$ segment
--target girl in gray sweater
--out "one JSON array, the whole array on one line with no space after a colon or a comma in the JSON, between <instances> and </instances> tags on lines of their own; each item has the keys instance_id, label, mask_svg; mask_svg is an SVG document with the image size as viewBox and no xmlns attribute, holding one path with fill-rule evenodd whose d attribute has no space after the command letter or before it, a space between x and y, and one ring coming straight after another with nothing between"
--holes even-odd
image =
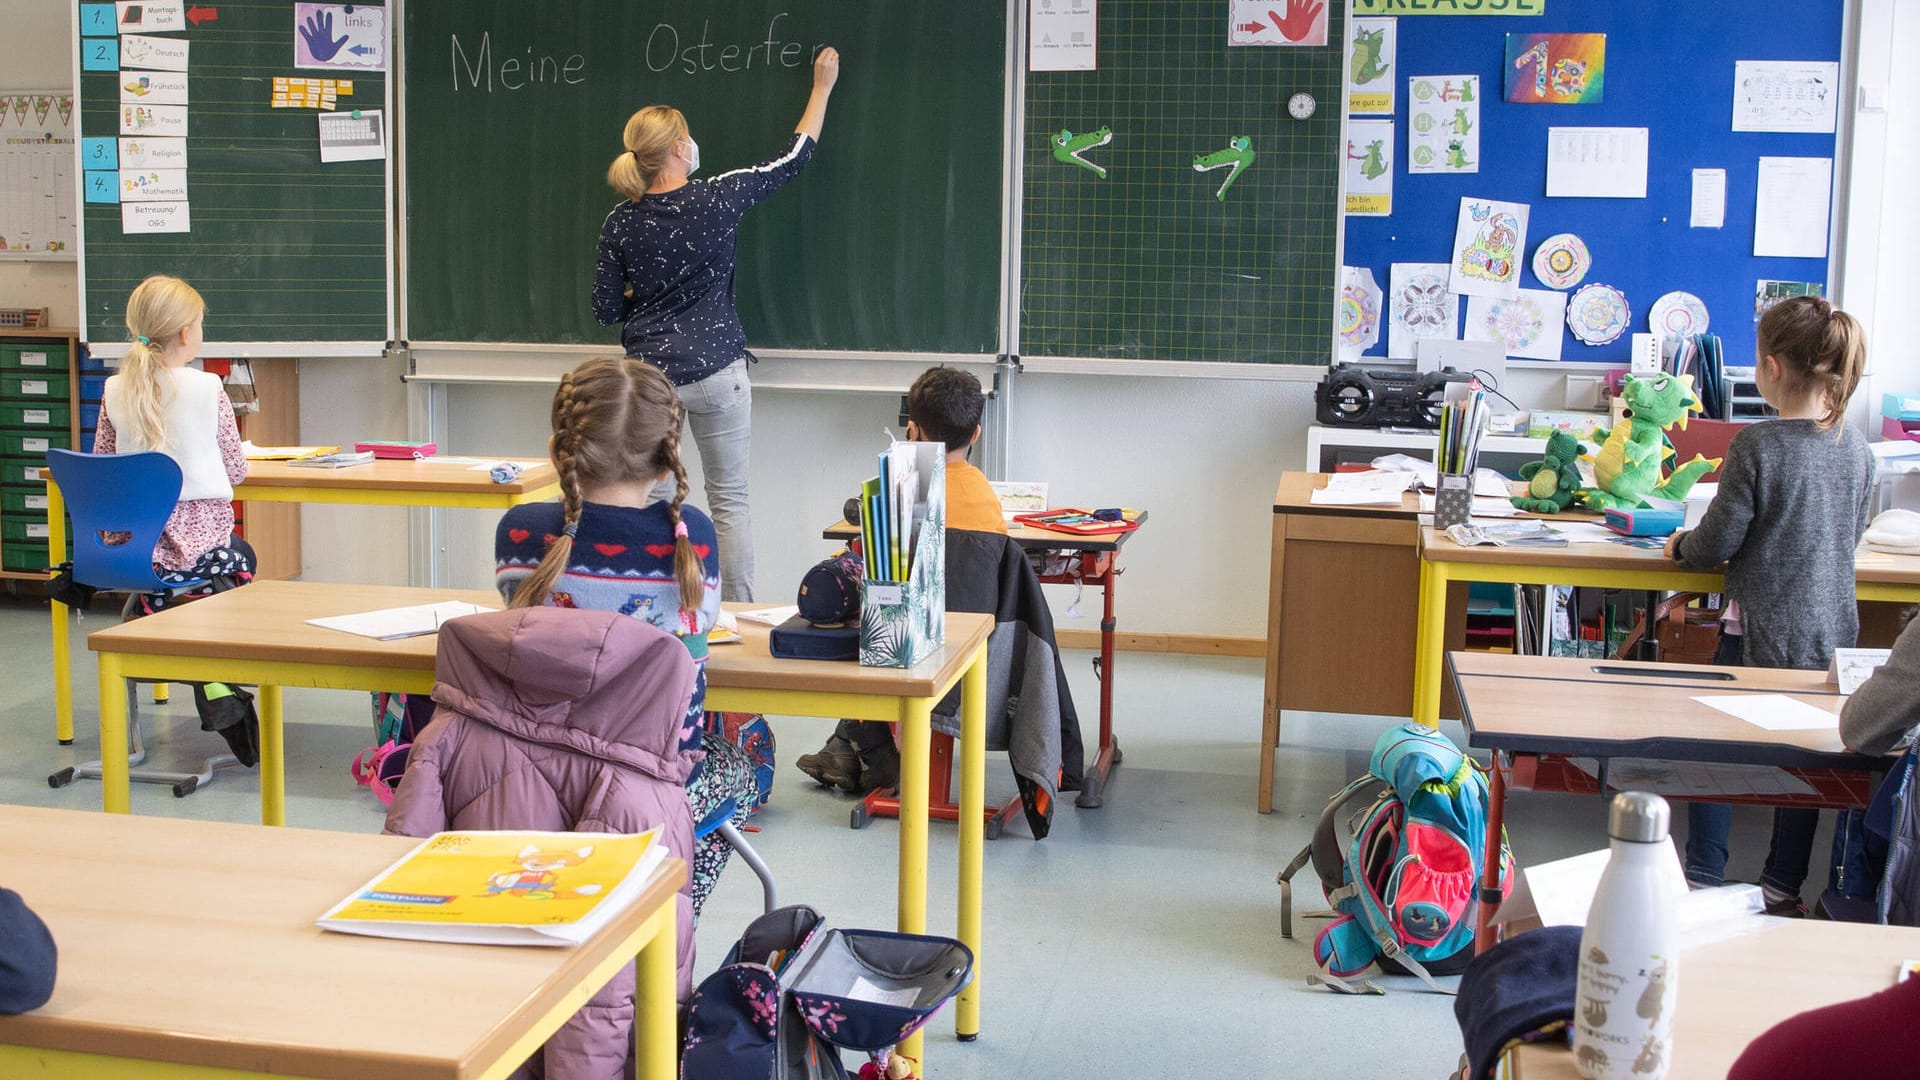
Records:
<instances>
[{"instance_id":1,"label":"girl in gray sweater","mask_svg":"<svg viewBox=\"0 0 1920 1080\"><path fill-rule=\"evenodd\" d=\"M1854 551L1867 524L1874 465L1863 434L1844 425L1844 411L1861 378L1865 359L1865 337L1857 321L1818 297L1799 297L1776 304L1761 320L1757 334L1756 383L1779 418L1747 427L1731 442L1716 495L1699 527L1668 541L1667 554L1685 568L1709 569L1725 564L1727 611L1719 660L1724 663L1816 670L1827 668L1835 649L1854 646L1858 630L1854 582ZM1798 895L1807 873L1819 815L1817 810L1776 809L1771 849L1761 881L1771 913L1804 914ZM1728 805L1695 802L1690 807L1685 871L1691 884L1710 886L1723 882L1731 815Z\"/></svg>"}]
</instances>

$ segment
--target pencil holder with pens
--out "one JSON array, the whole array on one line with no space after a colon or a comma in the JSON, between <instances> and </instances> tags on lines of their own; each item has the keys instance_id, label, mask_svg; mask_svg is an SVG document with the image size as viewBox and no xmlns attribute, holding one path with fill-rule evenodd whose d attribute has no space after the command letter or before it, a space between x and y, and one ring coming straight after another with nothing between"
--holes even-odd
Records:
<instances>
[{"instance_id":1,"label":"pencil holder with pens","mask_svg":"<svg viewBox=\"0 0 1920 1080\"><path fill-rule=\"evenodd\" d=\"M870 528L863 528L863 550L876 553L862 582L859 663L865 666L912 668L944 645L945 600L945 452L942 443L894 443L883 459L879 488L902 476L907 478L889 491L888 505L862 511ZM875 522L893 521L898 540ZM891 559L878 557L879 553L891 553Z\"/></svg>"},{"instance_id":2,"label":"pencil holder with pens","mask_svg":"<svg viewBox=\"0 0 1920 1080\"><path fill-rule=\"evenodd\" d=\"M1456 524L1463 525L1469 523L1472 513L1473 477L1469 475L1441 473L1437 476L1434 506L1434 527L1444 530Z\"/></svg>"}]
</instances>

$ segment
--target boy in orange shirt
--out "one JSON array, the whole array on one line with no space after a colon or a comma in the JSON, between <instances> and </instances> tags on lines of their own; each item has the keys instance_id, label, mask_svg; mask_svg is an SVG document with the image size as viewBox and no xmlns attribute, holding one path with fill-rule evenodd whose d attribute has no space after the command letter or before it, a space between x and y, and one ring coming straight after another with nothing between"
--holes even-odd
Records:
<instances>
[{"instance_id":1,"label":"boy in orange shirt","mask_svg":"<svg viewBox=\"0 0 1920 1080\"><path fill-rule=\"evenodd\" d=\"M986 397L976 376L959 368L934 367L924 372L909 389L907 438L911 441L943 442L947 448L946 481L946 525L948 529L1007 534L1003 510L985 475L967 460L980 434ZM887 723L843 720L820 751L797 758L795 766L819 783L854 794L898 785L899 756Z\"/></svg>"}]
</instances>

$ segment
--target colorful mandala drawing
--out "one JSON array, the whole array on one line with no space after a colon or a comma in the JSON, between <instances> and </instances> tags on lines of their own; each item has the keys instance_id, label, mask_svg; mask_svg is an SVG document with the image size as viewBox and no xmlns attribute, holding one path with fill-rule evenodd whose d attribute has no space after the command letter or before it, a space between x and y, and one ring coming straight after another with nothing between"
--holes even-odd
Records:
<instances>
[{"instance_id":1,"label":"colorful mandala drawing","mask_svg":"<svg viewBox=\"0 0 1920 1080\"><path fill-rule=\"evenodd\" d=\"M1535 250L1532 266L1536 278L1549 287L1559 289L1571 288L1583 279L1591 265L1591 255L1583 240L1575 234L1563 233L1546 238Z\"/></svg>"},{"instance_id":2,"label":"colorful mandala drawing","mask_svg":"<svg viewBox=\"0 0 1920 1080\"><path fill-rule=\"evenodd\" d=\"M1364 348L1377 340L1379 317L1378 292L1352 283L1343 286L1337 315L1339 333L1343 342L1350 347Z\"/></svg>"},{"instance_id":3,"label":"colorful mandala drawing","mask_svg":"<svg viewBox=\"0 0 1920 1080\"><path fill-rule=\"evenodd\" d=\"M1588 345L1603 345L1616 340L1625 331L1631 320L1630 308L1624 294L1612 286L1595 283L1581 287L1569 300L1566 317L1568 325L1576 338Z\"/></svg>"},{"instance_id":4,"label":"colorful mandala drawing","mask_svg":"<svg viewBox=\"0 0 1920 1080\"><path fill-rule=\"evenodd\" d=\"M1531 297L1521 296L1516 298L1495 300L1490 306L1485 316L1484 326L1490 337L1503 343L1506 352L1510 354L1529 349L1540 339L1545 329L1544 320L1537 303Z\"/></svg>"},{"instance_id":5,"label":"colorful mandala drawing","mask_svg":"<svg viewBox=\"0 0 1920 1080\"><path fill-rule=\"evenodd\" d=\"M1649 331L1664 337L1682 337L1706 333L1709 325L1708 312L1703 302L1696 295L1683 291L1673 291L1662 296L1649 308Z\"/></svg>"}]
</instances>

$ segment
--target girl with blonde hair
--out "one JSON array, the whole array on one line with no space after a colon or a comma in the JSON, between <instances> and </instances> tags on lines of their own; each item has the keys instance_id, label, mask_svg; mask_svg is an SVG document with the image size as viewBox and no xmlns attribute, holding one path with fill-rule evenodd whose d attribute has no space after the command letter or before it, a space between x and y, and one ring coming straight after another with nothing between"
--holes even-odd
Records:
<instances>
[{"instance_id":1,"label":"girl with blonde hair","mask_svg":"<svg viewBox=\"0 0 1920 1080\"><path fill-rule=\"evenodd\" d=\"M163 582L180 585L199 578L210 583L195 590L149 593L136 598L140 613L151 614L173 602L251 580L256 565L253 550L234 533L233 485L245 480L248 471L233 410L221 377L188 366L199 356L206 303L193 287L177 277L154 275L143 280L128 298L125 319L131 340L118 372L106 381L93 450L95 454L162 452L179 464L183 479L179 499L152 554L155 570ZM257 721L248 691L216 682L193 687L204 730L220 731L242 763L250 767L258 761Z\"/></svg>"},{"instance_id":2,"label":"girl with blonde hair","mask_svg":"<svg viewBox=\"0 0 1920 1080\"><path fill-rule=\"evenodd\" d=\"M595 316L602 325L623 324L622 341L626 354L659 368L676 387L700 453L708 504L715 518L725 562L726 600L753 599L753 551L748 492L751 410L748 363L752 360L734 303L737 230L746 211L784 186L811 160L839 68L838 52L824 47L814 59L811 95L787 149L765 163L690 181L700 162L699 146L678 109L656 104L636 111L624 127L622 152L610 163L606 179L625 199L608 214L601 233L592 299Z\"/></svg>"}]
</instances>

